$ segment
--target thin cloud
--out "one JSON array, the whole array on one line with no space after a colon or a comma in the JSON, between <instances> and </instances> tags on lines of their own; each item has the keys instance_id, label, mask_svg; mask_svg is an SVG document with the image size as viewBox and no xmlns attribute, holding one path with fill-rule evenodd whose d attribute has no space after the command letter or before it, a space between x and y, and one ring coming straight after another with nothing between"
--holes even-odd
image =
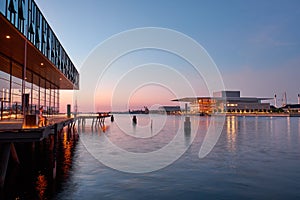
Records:
<instances>
[{"instance_id":1,"label":"thin cloud","mask_svg":"<svg viewBox=\"0 0 300 200\"><path fill-rule=\"evenodd\" d=\"M283 35L284 29L282 26L276 25L277 26L273 25L271 26L266 26L264 27L260 30L255 33L249 40L251 44L256 45L270 47L293 46L299 44L296 42L285 41L279 37L282 35Z\"/></svg>"}]
</instances>

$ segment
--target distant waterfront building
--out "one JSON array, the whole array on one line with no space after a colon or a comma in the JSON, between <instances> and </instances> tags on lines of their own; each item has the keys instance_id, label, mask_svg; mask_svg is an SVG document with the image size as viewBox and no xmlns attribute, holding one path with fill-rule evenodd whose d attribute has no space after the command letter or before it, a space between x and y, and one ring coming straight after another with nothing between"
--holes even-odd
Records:
<instances>
[{"instance_id":1,"label":"distant waterfront building","mask_svg":"<svg viewBox=\"0 0 300 200\"><path fill-rule=\"evenodd\" d=\"M181 109L180 106L160 106L159 109L160 111L165 112L170 115L171 114L179 114L181 113Z\"/></svg>"},{"instance_id":2,"label":"distant waterfront building","mask_svg":"<svg viewBox=\"0 0 300 200\"><path fill-rule=\"evenodd\" d=\"M188 102L190 103L190 109L191 113L204 113L208 114L215 113L230 113L234 112L241 113L268 112L270 111L270 103L263 103L262 100L270 100L273 98L268 98L246 97L240 97L240 91L220 91L213 93L213 97L187 97L173 100L173 101Z\"/></svg>"},{"instance_id":3,"label":"distant waterfront building","mask_svg":"<svg viewBox=\"0 0 300 200\"><path fill-rule=\"evenodd\" d=\"M290 113L296 113L300 112L300 104L287 104L284 106L280 108L285 112Z\"/></svg>"},{"instance_id":4,"label":"distant waterfront building","mask_svg":"<svg viewBox=\"0 0 300 200\"><path fill-rule=\"evenodd\" d=\"M59 89L65 89L70 90L79 89L79 74L68 55L34 1L32 0L4 0L0 2L0 95L1 107L1 117L4 112L14 113L18 114L24 111L28 113L34 113L39 107L43 106L46 112L55 113L59 113Z\"/></svg>"}]
</instances>

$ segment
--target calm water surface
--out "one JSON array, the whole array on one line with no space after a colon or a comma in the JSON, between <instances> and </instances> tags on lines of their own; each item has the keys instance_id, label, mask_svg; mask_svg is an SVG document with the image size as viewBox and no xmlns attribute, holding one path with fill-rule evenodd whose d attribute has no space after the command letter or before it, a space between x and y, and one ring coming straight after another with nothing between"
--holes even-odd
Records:
<instances>
[{"instance_id":1,"label":"calm water surface","mask_svg":"<svg viewBox=\"0 0 300 200\"><path fill-rule=\"evenodd\" d=\"M158 115L152 115L150 120L149 115L138 115L138 126L133 126L129 115L115 115L115 122L106 121L106 129L91 127L91 122L87 122L86 126L77 128L81 139L67 142L66 138L62 138L60 145L62 155L58 157L57 181L50 181L51 179L45 172L45 167L35 167L32 176L28 177L31 181L31 185L24 189L15 193L15 197L27 197L55 199L201 199L300 199L300 118L270 117L226 117L223 131L217 143L211 152L204 159L199 159L198 154L210 121L210 117L201 117L195 116L191 117L192 129L199 125L198 130L193 141L193 134L182 134L182 142L178 142L178 148L189 147L183 155L172 164L160 170L148 173L136 174L122 172L108 167L99 162L90 152L90 147L95 152L103 150L95 144L106 136L115 144L128 151L142 153L158 150L168 144L175 136L178 130L183 133L182 126L185 118L178 116L171 116L165 117ZM42 181L48 180L46 186Z\"/></svg>"}]
</instances>

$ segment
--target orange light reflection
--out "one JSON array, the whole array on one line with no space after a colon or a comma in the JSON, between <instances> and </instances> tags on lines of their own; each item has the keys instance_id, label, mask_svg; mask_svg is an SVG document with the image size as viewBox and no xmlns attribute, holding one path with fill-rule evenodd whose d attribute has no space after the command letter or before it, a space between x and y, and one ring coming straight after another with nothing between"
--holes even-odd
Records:
<instances>
[{"instance_id":1,"label":"orange light reflection","mask_svg":"<svg viewBox=\"0 0 300 200\"><path fill-rule=\"evenodd\" d=\"M72 151L71 153L72 145L72 140L68 140L68 136L66 135L69 135L65 132L64 131L63 138L63 146L64 152L63 150L64 159L63 164L64 162L63 169L64 175L67 175L70 169L70 167L72 163Z\"/></svg>"},{"instance_id":2,"label":"orange light reflection","mask_svg":"<svg viewBox=\"0 0 300 200\"><path fill-rule=\"evenodd\" d=\"M238 126L238 122L236 117L234 116L228 116L227 119L227 138L228 148L232 151L236 151L236 139L237 135L236 134L238 133L236 133Z\"/></svg>"},{"instance_id":3,"label":"orange light reflection","mask_svg":"<svg viewBox=\"0 0 300 200\"><path fill-rule=\"evenodd\" d=\"M46 179L45 175L40 174L37 178L36 185L36 190L38 191L39 199L45 199L45 192L47 188L48 183Z\"/></svg>"}]
</instances>

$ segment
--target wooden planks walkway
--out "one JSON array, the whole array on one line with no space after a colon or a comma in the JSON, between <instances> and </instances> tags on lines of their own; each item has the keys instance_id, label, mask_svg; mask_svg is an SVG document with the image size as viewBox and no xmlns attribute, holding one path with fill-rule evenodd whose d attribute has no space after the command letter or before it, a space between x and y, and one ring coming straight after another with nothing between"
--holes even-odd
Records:
<instances>
[{"instance_id":1,"label":"wooden planks walkway","mask_svg":"<svg viewBox=\"0 0 300 200\"><path fill-rule=\"evenodd\" d=\"M54 134L59 130L66 126L70 126L74 123L74 118L65 118L61 117L59 118L49 118L50 124L47 126L42 127L38 128L22 128L23 121L21 120L6 120L0 121L0 142L29 142L40 141L46 138L51 134Z\"/></svg>"}]
</instances>

